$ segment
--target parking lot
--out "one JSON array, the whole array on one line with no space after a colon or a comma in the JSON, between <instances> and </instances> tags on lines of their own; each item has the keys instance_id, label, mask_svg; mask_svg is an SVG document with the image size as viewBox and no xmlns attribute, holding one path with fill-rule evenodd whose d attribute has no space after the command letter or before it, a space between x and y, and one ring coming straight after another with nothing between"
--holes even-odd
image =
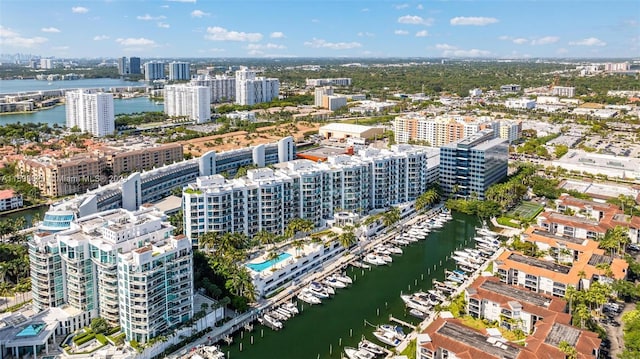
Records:
<instances>
[{"instance_id":1,"label":"parking lot","mask_svg":"<svg viewBox=\"0 0 640 359\"><path fill-rule=\"evenodd\" d=\"M585 141L584 145L588 147L595 148L598 153L629 157L640 157L640 145L634 144L632 140L629 136L634 136L633 134L629 134L624 132L616 131L607 136L607 138L603 138L599 136L593 136Z\"/></svg>"}]
</instances>

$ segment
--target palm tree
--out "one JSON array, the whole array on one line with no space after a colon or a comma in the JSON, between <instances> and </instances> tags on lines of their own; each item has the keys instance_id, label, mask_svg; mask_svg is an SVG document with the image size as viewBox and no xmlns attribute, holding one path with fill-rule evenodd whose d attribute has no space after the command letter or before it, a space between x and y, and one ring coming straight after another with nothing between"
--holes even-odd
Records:
<instances>
[{"instance_id":1,"label":"palm tree","mask_svg":"<svg viewBox=\"0 0 640 359\"><path fill-rule=\"evenodd\" d=\"M261 230L255 234L254 237L261 245L266 245L267 247L271 244L274 244L276 236L272 233L265 230Z\"/></svg>"},{"instance_id":2,"label":"palm tree","mask_svg":"<svg viewBox=\"0 0 640 359\"><path fill-rule=\"evenodd\" d=\"M574 312L574 317L579 321L581 329L585 327L585 322L591 318L591 314L590 311L584 303L581 303L576 306L576 308Z\"/></svg>"},{"instance_id":3,"label":"palm tree","mask_svg":"<svg viewBox=\"0 0 640 359\"><path fill-rule=\"evenodd\" d=\"M354 233L354 228L350 226L348 226L344 228L342 233L338 236L338 240L341 245L346 249L350 248L353 245L357 242L357 239Z\"/></svg>"},{"instance_id":4,"label":"palm tree","mask_svg":"<svg viewBox=\"0 0 640 359\"><path fill-rule=\"evenodd\" d=\"M284 233L286 238L290 239L294 237L297 233L302 232L309 232L315 228L314 223L307 219L293 218L287 225Z\"/></svg>"},{"instance_id":5,"label":"palm tree","mask_svg":"<svg viewBox=\"0 0 640 359\"><path fill-rule=\"evenodd\" d=\"M430 188L425 192L418 197L415 202L415 207L418 212L425 208L429 207L434 204L440 200L440 196L435 188Z\"/></svg>"},{"instance_id":6,"label":"palm tree","mask_svg":"<svg viewBox=\"0 0 640 359\"><path fill-rule=\"evenodd\" d=\"M198 238L198 246L201 250L206 251L211 251L218 243L220 238L219 233L220 232L207 232L203 234Z\"/></svg>"},{"instance_id":7,"label":"palm tree","mask_svg":"<svg viewBox=\"0 0 640 359\"><path fill-rule=\"evenodd\" d=\"M296 256L299 257L299 253L304 247L304 242L301 240L294 240L292 244L296 251Z\"/></svg>"},{"instance_id":8,"label":"palm tree","mask_svg":"<svg viewBox=\"0 0 640 359\"><path fill-rule=\"evenodd\" d=\"M400 210L396 207L391 207L388 211L384 213L383 220L383 225L388 228L390 227L396 223L400 220Z\"/></svg>"}]
</instances>

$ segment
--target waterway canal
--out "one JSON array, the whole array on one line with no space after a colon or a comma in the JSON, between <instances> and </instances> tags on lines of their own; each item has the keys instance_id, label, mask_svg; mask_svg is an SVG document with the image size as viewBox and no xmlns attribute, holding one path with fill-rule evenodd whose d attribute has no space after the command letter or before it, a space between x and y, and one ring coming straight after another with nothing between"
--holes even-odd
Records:
<instances>
[{"instance_id":1,"label":"waterway canal","mask_svg":"<svg viewBox=\"0 0 640 359\"><path fill-rule=\"evenodd\" d=\"M356 346L363 334L373 342L379 343L372 334L373 327L365 323L365 320L374 325L388 323L389 315L416 324L420 321L408 315L400 297L401 293L413 292L419 289L430 289L433 277L442 281L445 268L452 269L455 265L452 259L446 260L447 256L457 248L474 246L473 239L475 228L479 223L475 217L454 213L454 219L450 221L441 229L431 233L426 240L403 247L404 255L395 257L391 266L374 267L370 270L351 268L346 272L355 280L353 285L347 289L338 289L333 299L323 300L323 304L311 307L305 303L301 314L285 322L283 330L276 332L259 325L251 332L237 333L231 346L222 345L221 349L227 355L227 359L259 359L267 358L298 359L341 358L343 346Z\"/></svg>"}]
</instances>

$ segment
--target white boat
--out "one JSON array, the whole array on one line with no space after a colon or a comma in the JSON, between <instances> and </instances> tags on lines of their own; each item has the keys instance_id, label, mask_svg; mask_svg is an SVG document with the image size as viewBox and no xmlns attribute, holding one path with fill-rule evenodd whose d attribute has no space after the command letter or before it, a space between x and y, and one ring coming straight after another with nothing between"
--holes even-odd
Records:
<instances>
[{"instance_id":1,"label":"white boat","mask_svg":"<svg viewBox=\"0 0 640 359\"><path fill-rule=\"evenodd\" d=\"M395 244L402 245L407 245L410 243L406 240L404 239L397 237L399 238L392 239L390 242Z\"/></svg>"},{"instance_id":2,"label":"white boat","mask_svg":"<svg viewBox=\"0 0 640 359\"><path fill-rule=\"evenodd\" d=\"M371 359L375 358L375 355L369 351L358 349L351 347L345 347L344 350L345 353L349 359Z\"/></svg>"},{"instance_id":3,"label":"white boat","mask_svg":"<svg viewBox=\"0 0 640 359\"><path fill-rule=\"evenodd\" d=\"M336 288L345 288L346 286L347 285L333 276L328 276L328 277L324 279L323 284Z\"/></svg>"},{"instance_id":4,"label":"white boat","mask_svg":"<svg viewBox=\"0 0 640 359\"><path fill-rule=\"evenodd\" d=\"M414 308L412 308L411 310L410 308L409 314L415 317L420 319L424 319L426 316L426 314L424 312Z\"/></svg>"},{"instance_id":5,"label":"white boat","mask_svg":"<svg viewBox=\"0 0 640 359\"><path fill-rule=\"evenodd\" d=\"M405 335L401 326L397 326L389 324L384 324L377 327L379 328L377 329L394 334L397 338L402 339L400 340L405 339L406 335Z\"/></svg>"},{"instance_id":6,"label":"white boat","mask_svg":"<svg viewBox=\"0 0 640 359\"><path fill-rule=\"evenodd\" d=\"M320 285L320 283L314 282L307 287L308 291L311 295L315 296L321 299L325 299L330 297L329 293L325 287Z\"/></svg>"},{"instance_id":7,"label":"white boat","mask_svg":"<svg viewBox=\"0 0 640 359\"><path fill-rule=\"evenodd\" d=\"M292 302L288 302L284 304L283 303L283 307L293 314L299 314L299 312L298 308L296 304Z\"/></svg>"},{"instance_id":8,"label":"white boat","mask_svg":"<svg viewBox=\"0 0 640 359\"><path fill-rule=\"evenodd\" d=\"M271 316L271 317L281 321L285 321L289 318L287 313L287 315L285 315L283 314L276 309L274 309L267 315Z\"/></svg>"},{"instance_id":9,"label":"white boat","mask_svg":"<svg viewBox=\"0 0 640 359\"><path fill-rule=\"evenodd\" d=\"M386 263L385 261L378 256L372 253L368 254L364 257L363 261L370 264L379 266L381 265L385 265Z\"/></svg>"},{"instance_id":10,"label":"white boat","mask_svg":"<svg viewBox=\"0 0 640 359\"><path fill-rule=\"evenodd\" d=\"M375 254L376 255L386 263L390 263L394 260L393 259L390 255L382 253L376 252L374 252Z\"/></svg>"},{"instance_id":11,"label":"white boat","mask_svg":"<svg viewBox=\"0 0 640 359\"><path fill-rule=\"evenodd\" d=\"M311 294L310 292L303 290L297 296L298 299L309 304L321 304L322 302L319 298Z\"/></svg>"},{"instance_id":12,"label":"white boat","mask_svg":"<svg viewBox=\"0 0 640 359\"><path fill-rule=\"evenodd\" d=\"M386 353L385 352L384 348L376 344L365 339L363 339L359 342L358 347L359 349L368 351L376 355L383 355Z\"/></svg>"},{"instance_id":13,"label":"white boat","mask_svg":"<svg viewBox=\"0 0 640 359\"><path fill-rule=\"evenodd\" d=\"M387 250L387 248L381 245L374 248L374 253L379 254L387 255L391 254L391 252Z\"/></svg>"},{"instance_id":14,"label":"white boat","mask_svg":"<svg viewBox=\"0 0 640 359\"><path fill-rule=\"evenodd\" d=\"M385 248L392 254L399 254L399 255L403 254L403 250L401 248L394 246L390 246L390 245Z\"/></svg>"},{"instance_id":15,"label":"white boat","mask_svg":"<svg viewBox=\"0 0 640 359\"><path fill-rule=\"evenodd\" d=\"M271 328L281 329L283 326L282 322L272 317L268 314L264 314L262 318L264 323L268 326L273 327Z\"/></svg>"},{"instance_id":16,"label":"white boat","mask_svg":"<svg viewBox=\"0 0 640 359\"><path fill-rule=\"evenodd\" d=\"M410 295L401 295L401 298L407 307L411 309L415 309L423 312L431 310L430 309L430 307L426 305L427 304L416 300L414 296Z\"/></svg>"},{"instance_id":17,"label":"white boat","mask_svg":"<svg viewBox=\"0 0 640 359\"><path fill-rule=\"evenodd\" d=\"M346 284L352 284L353 282L353 281L350 277L345 274L336 274L334 275L336 279Z\"/></svg>"},{"instance_id":18,"label":"white boat","mask_svg":"<svg viewBox=\"0 0 640 359\"><path fill-rule=\"evenodd\" d=\"M369 269L370 267L369 265L360 261L355 261L351 263L353 264L352 265L359 268L365 269Z\"/></svg>"},{"instance_id":19,"label":"white boat","mask_svg":"<svg viewBox=\"0 0 640 359\"><path fill-rule=\"evenodd\" d=\"M379 341L383 343L391 346L396 347L401 343L401 339L398 338L392 333L378 329L378 330L374 331L373 334Z\"/></svg>"}]
</instances>

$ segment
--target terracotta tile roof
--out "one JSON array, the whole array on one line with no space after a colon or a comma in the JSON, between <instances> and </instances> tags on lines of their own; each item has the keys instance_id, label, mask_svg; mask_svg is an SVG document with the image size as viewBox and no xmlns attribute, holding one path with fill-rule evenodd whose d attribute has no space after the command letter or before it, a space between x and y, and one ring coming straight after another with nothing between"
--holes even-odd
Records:
<instances>
[{"instance_id":1,"label":"terracotta tile roof","mask_svg":"<svg viewBox=\"0 0 640 359\"><path fill-rule=\"evenodd\" d=\"M10 189L6 189L4 190L0 190L0 199L4 200L5 199L10 199L16 196L16 192L14 190Z\"/></svg>"}]
</instances>

